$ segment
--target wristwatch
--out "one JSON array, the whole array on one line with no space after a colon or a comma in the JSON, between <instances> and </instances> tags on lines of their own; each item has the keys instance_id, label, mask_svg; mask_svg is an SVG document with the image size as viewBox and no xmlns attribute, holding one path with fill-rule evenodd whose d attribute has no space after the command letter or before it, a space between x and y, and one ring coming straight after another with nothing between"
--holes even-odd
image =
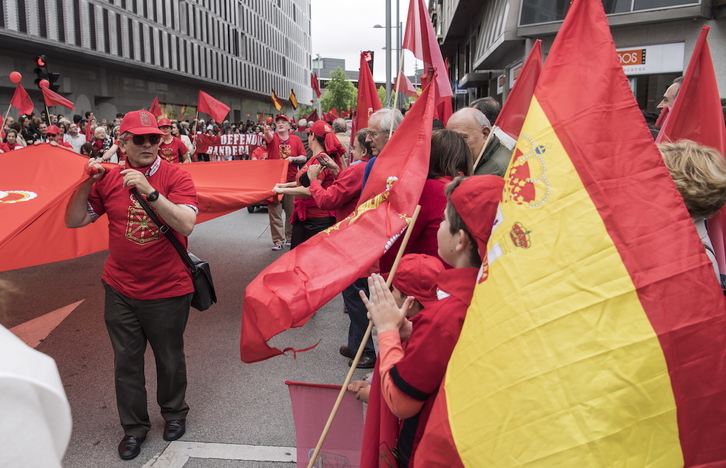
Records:
<instances>
[{"instance_id":1,"label":"wristwatch","mask_svg":"<svg viewBox=\"0 0 726 468\"><path fill-rule=\"evenodd\" d=\"M157 200L158 199L160 195L158 191L156 190L153 191L153 192L146 196L146 200L149 202L153 202Z\"/></svg>"}]
</instances>

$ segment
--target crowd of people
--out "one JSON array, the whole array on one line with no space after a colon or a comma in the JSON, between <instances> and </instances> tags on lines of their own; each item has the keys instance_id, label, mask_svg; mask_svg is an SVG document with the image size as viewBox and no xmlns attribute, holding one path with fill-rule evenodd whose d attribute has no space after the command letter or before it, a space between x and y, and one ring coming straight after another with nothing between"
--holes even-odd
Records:
<instances>
[{"instance_id":1,"label":"crowd of people","mask_svg":"<svg viewBox=\"0 0 726 468\"><path fill-rule=\"evenodd\" d=\"M193 157L193 138L188 138L190 126L209 133L248 132L261 134L265 142L250 155L251 159L288 159L287 179L272 189L279 195L267 201L273 250L293 249L353 212L375 162L405 117L398 109L383 109L370 115L368 126L351 136L345 121L295 122L283 114L262 125L249 122L215 124L157 119L147 111L135 111L95 126L92 112L69 121L62 116L50 116L50 126L29 117L7 123L4 151L42 142L66 146L90 157L88 181L77 189L66 208L66 224L70 229L87 225L106 213L109 220L109 254L102 277L106 292L105 319L114 354L118 411L124 435L117 452L122 459L136 458L151 426L147 408L143 356L147 341L153 345L159 381L157 399L165 421L164 440L176 440L184 435L189 407L184 399L187 385L183 338L193 289L188 268L162 233L167 225L184 248L194 227L197 210L196 191L189 175L174 164L203 160ZM505 172L512 156L512 143L491 128L501 107L494 98L483 98L454 113L446 124L434 120L428 173L419 202L421 209L390 290L386 282L401 240L377 261L378 273L357 279L342 292L343 303L351 322L339 352L352 367L355 354L364 339L369 317L378 330L378 351L369 337L357 366L374 370L367 381L355 381L347 389L368 404L362 466L378 466L382 442L394 448L398 467L412 466L422 432L455 346L478 278L487 271L481 268L503 190ZM720 153L688 141L659 145L659 150L683 198L718 279L720 273L704 223L726 203L726 162ZM141 209L142 198L161 218L165 226L157 226ZM670 105L677 98L680 80L667 89L662 105ZM164 266L164 275L146 270L140 257ZM100 162L115 159L125 164L108 171Z\"/></svg>"}]
</instances>

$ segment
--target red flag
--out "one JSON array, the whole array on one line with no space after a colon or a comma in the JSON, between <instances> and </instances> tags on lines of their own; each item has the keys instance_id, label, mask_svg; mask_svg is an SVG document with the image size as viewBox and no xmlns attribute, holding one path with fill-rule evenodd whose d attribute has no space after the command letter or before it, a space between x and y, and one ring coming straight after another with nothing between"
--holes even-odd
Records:
<instances>
[{"instance_id":1,"label":"red flag","mask_svg":"<svg viewBox=\"0 0 726 468\"><path fill-rule=\"evenodd\" d=\"M86 121L85 132L84 134L86 138L86 141L89 142L93 139L94 135L92 131L91 130L91 119L90 119Z\"/></svg>"},{"instance_id":2,"label":"red flag","mask_svg":"<svg viewBox=\"0 0 726 468\"><path fill-rule=\"evenodd\" d=\"M312 122L316 121L320 119L317 112L317 109L310 114L307 120L309 121L307 122Z\"/></svg>"},{"instance_id":3,"label":"red flag","mask_svg":"<svg viewBox=\"0 0 726 468\"><path fill-rule=\"evenodd\" d=\"M399 69L394 85L396 92L399 92L415 98L418 97L417 91L406 75Z\"/></svg>"},{"instance_id":4,"label":"red flag","mask_svg":"<svg viewBox=\"0 0 726 468\"><path fill-rule=\"evenodd\" d=\"M339 118L339 115L337 110L334 106L330 111L331 115L335 118L333 119Z\"/></svg>"},{"instance_id":5,"label":"red flag","mask_svg":"<svg viewBox=\"0 0 726 468\"><path fill-rule=\"evenodd\" d=\"M726 438L713 436L726 433L726 366L724 298L696 230L651 138L617 55L601 0L575 0L552 46L535 92L508 172L497 224L489 241L488 279L477 285L461 334L416 454L414 466L614 466L624 463L640 467L671 466L723 466L726 459ZM589 240L574 247L559 241L576 238Z\"/></svg>"},{"instance_id":6,"label":"red flag","mask_svg":"<svg viewBox=\"0 0 726 468\"><path fill-rule=\"evenodd\" d=\"M424 0L410 0L408 14L402 48L410 50L416 58L423 61L426 66L430 66L437 70L437 101L452 97L453 93L445 63L442 56L435 32Z\"/></svg>"},{"instance_id":7,"label":"red flag","mask_svg":"<svg viewBox=\"0 0 726 468\"><path fill-rule=\"evenodd\" d=\"M198 104L197 108L199 112L203 112L208 114L217 122L222 122L230 111L229 107L223 103L215 99L208 94L200 90L198 97Z\"/></svg>"},{"instance_id":8,"label":"red flag","mask_svg":"<svg viewBox=\"0 0 726 468\"><path fill-rule=\"evenodd\" d=\"M3 116L0 113L0 141L5 139L4 119Z\"/></svg>"},{"instance_id":9,"label":"red flag","mask_svg":"<svg viewBox=\"0 0 726 468\"><path fill-rule=\"evenodd\" d=\"M379 95L374 82L370 68L368 64L370 56L370 52L362 52L360 60L358 91L357 106L354 121L354 126L356 131L367 127L369 118L371 114L382 108Z\"/></svg>"},{"instance_id":10,"label":"red flag","mask_svg":"<svg viewBox=\"0 0 726 468\"><path fill-rule=\"evenodd\" d=\"M106 218L79 229L67 229L64 224L65 208L74 189L86 180L85 169L89 159L69 150L48 145L31 146L3 154L0 158L0 221L0 272L79 257L106 249L108 239ZM276 183L285 181L287 170L286 160L267 160L263 161L228 161L199 164L186 164L179 166L191 174L197 190L200 212L196 222L202 222L240 209L266 199L275 194L269 189ZM107 164L107 170L118 170L119 165Z\"/></svg>"},{"instance_id":11,"label":"red flag","mask_svg":"<svg viewBox=\"0 0 726 468\"><path fill-rule=\"evenodd\" d=\"M18 84L11 100L10 104L18 110L19 114L23 114L28 115L32 114L34 109L34 105L32 100L26 91L21 84Z\"/></svg>"},{"instance_id":12,"label":"red flag","mask_svg":"<svg viewBox=\"0 0 726 468\"><path fill-rule=\"evenodd\" d=\"M531 50L511 91L504 103L497 119L494 124L510 137L516 141L519 137L523 123L529 109L533 94L542 70L542 63L541 40L538 39Z\"/></svg>"},{"instance_id":13,"label":"red flag","mask_svg":"<svg viewBox=\"0 0 726 468\"><path fill-rule=\"evenodd\" d=\"M277 111L280 111L283 106L282 102L281 101L273 89L271 92L271 101L273 105Z\"/></svg>"},{"instance_id":14,"label":"red flag","mask_svg":"<svg viewBox=\"0 0 726 468\"><path fill-rule=\"evenodd\" d=\"M316 384L285 381L289 389L295 426L298 466L306 467L326 424L328 417L336 402L341 386L335 385ZM352 393L346 391L314 466L357 466L360 459L363 434L363 404L355 398Z\"/></svg>"},{"instance_id":15,"label":"red flag","mask_svg":"<svg viewBox=\"0 0 726 468\"><path fill-rule=\"evenodd\" d=\"M293 89L291 89L289 97L289 100L294 111L295 110L298 108L298 102L295 94Z\"/></svg>"},{"instance_id":16,"label":"red flag","mask_svg":"<svg viewBox=\"0 0 726 468\"><path fill-rule=\"evenodd\" d=\"M449 119L453 112L453 106L451 97L446 97L448 98L438 99L439 104L437 106L435 113L435 117L441 121L446 125ZM449 75L449 63L448 58L445 61L445 71L447 78Z\"/></svg>"},{"instance_id":17,"label":"red flag","mask_svg":"<svg viewBox=\"0 0 726 468\"><path fill-rule=\"evenodd\" d=\"M70 101L46 87L40 87L44 98L45 105L48 107L59 105L63 106L71 110L75 110L74 104Z\"/></svg>"},{"instance_id":18,"label":"red flag","mask_svg":"<svg viewBox=\"0 0 726 468\"><path fill-rule=\"evenodd\" d=\"M697 42L673 107L669 111L665 107L660 114L666 113L663 125L655 142L689 139L703 145L716 148L726 157L726 128L714 69L707 38L710 27L704 26ZM726 274L726 209L722 209L708 221L708 231L721 274Z\"/></svg>"},{"instance_id":19,"label":"red flag","mask_svg":"<svg viewBox=\"0 0 726 468\"><path fill-rule=\"evenodd\" d=\"M153 101L150 107L149 111L154 117L159 118L162 114L158 98L158 96L156 96Z\"/></svg>"},{"instance_id":20,"label":"red flag","mask_svg":"<svg viewBox=\"0 0 726 468\"><path fill-rule=\"evenodd\" d=\"M379 156L368 181L362 204L347 218L296 247L263 270L246 288L243 307L240 348L240 357L245 362L255 362L282 354L282 350L268 346L267 340L288 329L303 326L317 310L368 270L380 257L406 227L420 197L427 174L430 149L431 124L421 126L421 122L431 122L433 117L434 94L430 86L423 92ZM367 248L351 250L351 246L365 242Z\"/></svg>"},{"instance_id":21,"label":"red flag","mask_svg":"<svg viewBox=\"0 0 726 468\"><path fill-rule=\"evenodd\" d=\"M321 92L320 90L318 78L316 73L312 73L311 76L311 86L317 97L318 98L322 97L321 96Z\"/></svg>"}]
</instances>

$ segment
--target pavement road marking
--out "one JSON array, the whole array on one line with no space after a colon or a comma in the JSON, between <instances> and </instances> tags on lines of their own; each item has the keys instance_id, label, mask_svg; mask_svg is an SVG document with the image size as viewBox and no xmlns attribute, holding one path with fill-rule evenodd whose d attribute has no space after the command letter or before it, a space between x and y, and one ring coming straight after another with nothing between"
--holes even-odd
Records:
<instances>
[{"instance_id":1,"label":"pavement road marking","mask_svg":"<svg viewBox=\"0 0 726 468\"><path fill-rule=\"evenodd\" d=\"M147 462L142 468L182 468L190 458L214 459L248 461L296 463L296 447L259 446L177 441L173 441L163 452Z\"/></svg>"},{"instance_id":2,"label":"pavement road marking","mask_svg":"<svg viewBox=\"0 0 726 468\"><path fill-rule=\"evenodd\" d=\"M36 348L70 313L85 300L82 300L31 320L10 329L11 332L27 345L32 348Z\"/></svg>"}]
</instances>

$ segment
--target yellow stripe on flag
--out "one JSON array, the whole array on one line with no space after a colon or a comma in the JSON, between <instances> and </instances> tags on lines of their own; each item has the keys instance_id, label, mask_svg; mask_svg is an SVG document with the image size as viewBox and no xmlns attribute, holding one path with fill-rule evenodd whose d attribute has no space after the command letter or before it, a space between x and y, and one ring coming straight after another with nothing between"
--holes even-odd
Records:
<instances>
[{"instance_id":1,"label":"yellow stripe on flag","mask_svg":"<svg viewBox=\"0 0 726 468\"><path fill-rule=\"evenodd\" d=\"M467 466L580 466L675 466L683 464L677 429L676 408L663 352L658 339L640 303L633 284L597 210L537 100L533 101L507 175L504 200L500 208L501 218L489 242L489 279L477 287L461 336L448 368L445 388L452 432L460 455Z\"/></svg>"}]
</instances>

